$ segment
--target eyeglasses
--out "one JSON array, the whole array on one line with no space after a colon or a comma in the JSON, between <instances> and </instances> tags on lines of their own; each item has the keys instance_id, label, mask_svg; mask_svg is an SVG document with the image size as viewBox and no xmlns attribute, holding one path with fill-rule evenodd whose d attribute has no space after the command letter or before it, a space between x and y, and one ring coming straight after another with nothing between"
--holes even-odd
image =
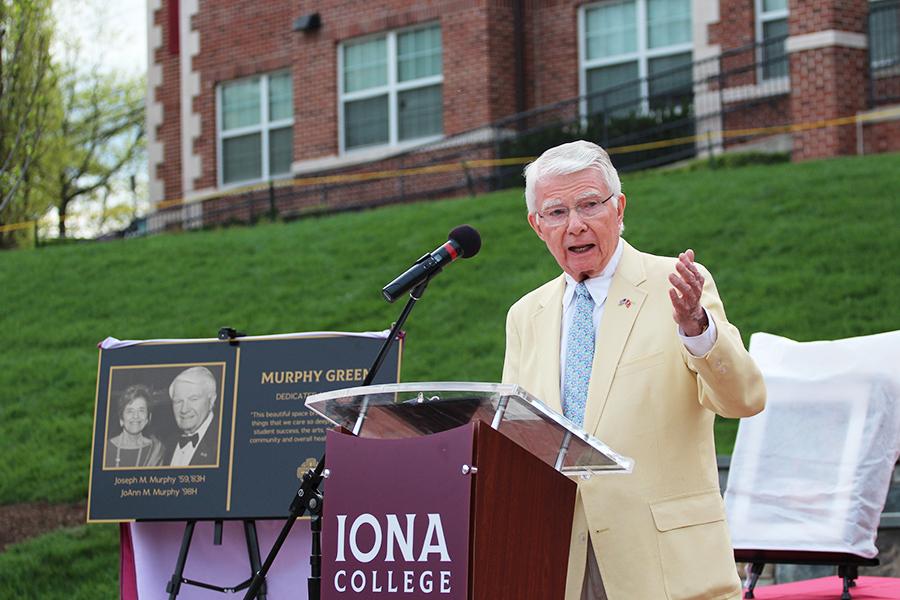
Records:
<instances>
[{"instance_id":1,"label":"eyeglasses","mask_svg":"<svg viewBox=\"0 0 900 600\"><path fill-rule=\"evenodd\" d=\"M568 221L572 209L563 205L558 205L538 212L538 215L545 221L548 226L553 227L564 225ZM601 201L594 199L587 199L577 203L574 209L582 219L590 219L596 217L602 212L604 204L616 194L612 193L605 199Z\"/></svg>"}]
</instances>

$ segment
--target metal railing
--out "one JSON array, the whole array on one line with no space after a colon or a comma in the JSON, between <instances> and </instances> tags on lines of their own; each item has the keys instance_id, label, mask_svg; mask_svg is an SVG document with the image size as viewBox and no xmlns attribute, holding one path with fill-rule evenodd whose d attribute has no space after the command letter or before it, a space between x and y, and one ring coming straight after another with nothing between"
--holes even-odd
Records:
<instances>
[{"instance_id":1,"label":"metal railing","mask_svg":"<svg viewBox=\"0 0 900 600\"><path fill-rule=\"evenodd\" d=\"M725 51L720 54L585 95L546 105L365 165L327 171L313 178L271 182L198 203L188 203L160 211L148 219L148 230L218 226L267 218L289 219L316 214L456 195L462 192L471 194L522 185L521 171L525 160L556 144L577 139L589 139L614 150L616 169L627 171L673 163L758 139L760 130L790 125L789 72L784 37ZM899 0L875 2L869 26L885 30L882 20L897 19ZM878 39L896 40L896 29ZM887 68L873 61L872 70ZM883 94L876 96L883 100L892 96ZM743 137L739 132L754 130ZM885 50L879 57L891 55Z\"/></svg>"},{"instance_id":2,"label":"metal railing","mask_svg":"<svg viewBox=\"0 0 900 600\"><path fill-rule=\"evenodd\" d=\"M621 84L587 95L531 110L494 123L494 129L511 133L499 143L498 156L533 156L556 144L575 139L590 139L605 147L642 146L642 151L615 156L616 169L627 171L662 165L694 157L698 151L722 150L722 139L699 144L695 139L703 123L752 112L758 116L747 118L757 125L780 125L785 123L787 112L775 107L789 91L785 54L770 49L785 44L783 37L760 44L753 44L727 51L722 54ZM685 138L684 143L662 145L658 148L649 148L651 142L676 139ZM773 107L768 116L763 108L766 104ZM508 180L507 185L522 184Z\"/></svg>"}]
</instances>

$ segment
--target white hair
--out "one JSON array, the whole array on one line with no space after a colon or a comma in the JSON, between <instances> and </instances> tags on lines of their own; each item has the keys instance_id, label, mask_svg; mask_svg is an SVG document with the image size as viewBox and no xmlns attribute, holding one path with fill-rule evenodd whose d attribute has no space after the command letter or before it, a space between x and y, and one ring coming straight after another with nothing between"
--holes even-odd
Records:
<instances>
[{"instance_id":1,"label":"white hair","mask_svg":"<svg viewBox=\"0 0 900 600\"><path fill-rule=\"evenodd\" d=\"M205 367L201 366L196 366L187 369L176 376L169 386L169 394L170 398L174 399L174 389L177 382L182 381L188 381L200 385L204 387L208 395L212 397L213 403L217 395L217 383L215 378L211 371Z\"/></svg>"},{"instance_id":2,"label":"white hair","mask_svg":"<svg viewBox=\"0 0 900 600\"><path fill-rule=\"evenodd\" d=\"M537 159L525 167L524 173L526 181L525 196L528 214L533 214L537 211L535 191L538 182L546 175L564 175L578 172L588 168L596 168L612 197L613 204L617 209L622 187L616 170L612 164L606 151L598 145L584 140L562 144L547 150Z\"/></svg>"}]
</instances>

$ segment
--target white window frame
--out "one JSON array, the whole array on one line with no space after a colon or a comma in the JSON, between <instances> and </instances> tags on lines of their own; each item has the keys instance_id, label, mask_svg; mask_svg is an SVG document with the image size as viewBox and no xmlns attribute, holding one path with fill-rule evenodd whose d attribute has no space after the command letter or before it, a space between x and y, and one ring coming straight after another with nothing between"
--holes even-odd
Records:
<instances>
[{"instance_id":1,"label":"white window frame","mask_svg":"<svg viewBox=\"0 0 900 600\"><path fill-rule=\"evenodd\" d=\"M442 36L441 43L441 74L434 75L405 82L398 82L397 65L397 39L398 35L437 26L443 35L443 29L438 22L432 22L370 35L351 38L338 44L337 60L338 64L338 137L340 155L370 152L374 149L384 148L403 149L442 139L444 134L431 135L404 141L399 140L398 96L401 92L443 84L443 68L444 46ZM344 92L344 48L347 43L357 43L382 38L386 38L387 64L387 81L385 85L352 92ZM348 102L381 96L388 95L388 142L383 144L375 144L346 149L345 138L344 105ZM442 104L444 97L442 88Z\"/></svg>"},{"instance_id":2,"label":"white window frame","mask_svg":"<svg viewBox=\"0 0 900 600\"><path fill-rule=\"evenodd\" d=\"M287 73L291 76L291 85L293 85L293 76L289 69L282 69L273 72L263 73L226 81L219 82L216 87L216 132L217 154L217 184L219 188L227 189L291 176L291 171L273 176L270 172L269 155L269 135L272 130L279 129L294 125L294 118L293 93L292 96L291 117L274 121L269 121L269 81L270 77ZM249 80L259 77L260 103L260 122L255 125L242 127L223 131L223 88L227 85ZM261 141L261 177L257 178L224 183L223 140L255 133L260 133Z\"/></svg>"},{"instance_id":3,"label":"white window frame","mask_svg":"<svg viewBox=\"0 0 900 600\"><path fill-rule=\"evenodd\" d=\"M647 0L634 0L636 7L637 51L620 54L613 57L603 58L587 59L586 12L595 7L601 6L609 2L596 2L579 7L577 15L579 66L580 113L584 119L588 116L587 85L587 71L594 68L610 66L638 61L638 76L640 80L641 110L644 114L649 112L649 61L656 58L689 52L693 55L694 45L693 41L653 49L649 48Z\"/></svg>"},{"instance_id":4,"label":"white window frame","mask_svg":"<svg viewBox=\"0 0 900 600\"><path fill-rule=\"evenodd\" d=\"M763 53L764 33L764 25L770 22L789 18L789 8L768 11L764 11L764 0L754 0L755 20L755 38L757 45L757 50L756 54L757 62L757 84L764 82L778 82L781 80L789 80L789 74L785 76L764 78L763 63L764 57ZM785 59L789 61L789 55L785 51ZM788 74L790 70L788 66Z\"/></svg>"}]
</instances>

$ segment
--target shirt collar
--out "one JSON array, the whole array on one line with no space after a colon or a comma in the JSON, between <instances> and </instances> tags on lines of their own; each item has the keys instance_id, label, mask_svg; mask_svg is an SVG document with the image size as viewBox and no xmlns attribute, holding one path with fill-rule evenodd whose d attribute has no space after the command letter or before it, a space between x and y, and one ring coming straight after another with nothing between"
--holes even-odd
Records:
<instances>
[{"instance_id":1,"label":"shirt collar","mask_svg":"<svg viewBox=\"0 0 900 600\"><path fill-rule=\"evenodd\" d=\"M606 300L612 277L615 273L622 255L624 243L620 236L614 252L606 266L598 276L584 280L585 285L592 297L596 306L602 305ZM569 305L573 299L578 282L569 274L565 273L566 288L562 299L564 311Z\"/></svg>"},{"instance_id":2,"label":"shirt collar","mask_svg":"<svg viewBox=\"0 0 900 600\"><path fill-rule=\"evenodd\" d=\"M195 433L198 434L198 446L199 444L199 440L202 440L208 429L212 421L213 415L213 411L211 410L204 421Z\"/></svg>"}]
</instances>

